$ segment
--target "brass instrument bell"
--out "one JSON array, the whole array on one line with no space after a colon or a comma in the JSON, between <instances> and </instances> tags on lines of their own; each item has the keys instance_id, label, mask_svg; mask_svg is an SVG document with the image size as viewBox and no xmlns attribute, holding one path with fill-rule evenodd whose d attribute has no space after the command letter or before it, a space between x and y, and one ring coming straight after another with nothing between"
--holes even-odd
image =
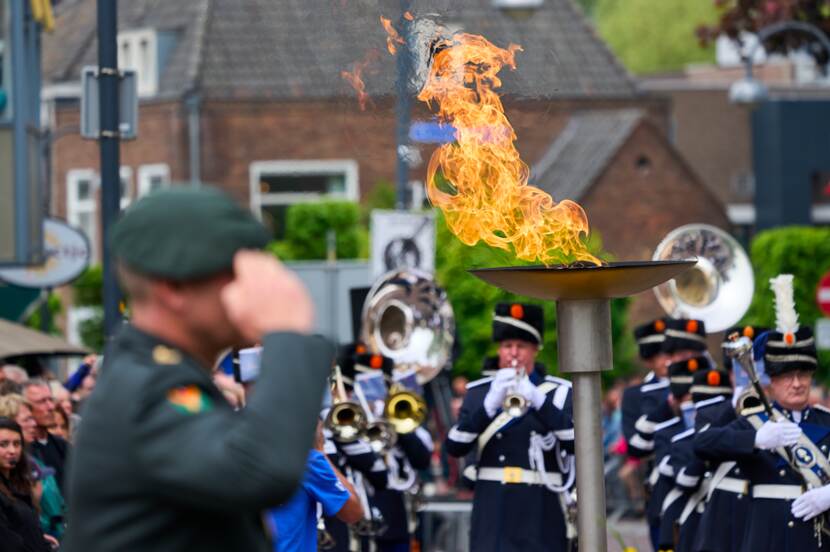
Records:
<instances>
[{"instance_id":1,"label":"brass instrument bell","mask_svg":"<svg viewBox=\"0 0 830 552\"><path fill-rule=\"evenodd\" d=\"M367 421L365 411L356 403L348 400L339 366L335 366L334 374L335 378L335 399L326 417L324 424L332 433L332 437L336 442L347 443L356 441L366 429Z\"/></svg>"}]
</instances>

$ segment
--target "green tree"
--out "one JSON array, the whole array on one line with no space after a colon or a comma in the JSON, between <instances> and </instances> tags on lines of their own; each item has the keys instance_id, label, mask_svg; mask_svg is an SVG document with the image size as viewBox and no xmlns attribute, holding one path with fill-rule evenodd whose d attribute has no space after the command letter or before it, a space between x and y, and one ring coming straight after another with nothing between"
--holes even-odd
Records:
<instances>
[{"instance_id":1,"label":"green tree","mask_svg":"<svg viewBox=\"0 0 830 552\"><path fill-rule=\"evenodd\" d=\"M436 279L446 291L453 308L461 347L454 368L455 373L465 375L471 379L479 377L484 356L495 354L497 348L491 338L492 313L496 303L518 301L542 305L545 316L545 340L539 359L546 364L549 373L557 373L556 318L554 304L548 301L541 301L508 293L485 283L469 273L469 269L513 265L527 265L532 263L519 262L509 253L480 243L471 247L464 244L454 236L445 224L443 216L437 213L437 238ZM636 351L633 338L627 328L628 299L612 301L612 335L614 346L614 370L602 373L605 383L617 378L634 372ZM598 236L593 235L589 244L592 252L601 255L602 246Z\"/></svg>"},{"instance_id":2,"label":"green tree","mask_svg":"<svg viewBox=\"0 0 830 552\"><path fill-rule=\"evenodd\" d=\"M75 306L93 308L93 316L81 322L79 329L81 340L84 345L96 351L102 351L104 344L103 289L103 272L100 265L91 266L72 283Z\"/></svg>"},{"instance_id":3,"label":"green tree","mask_svg":"<svg viewBox=\"0 0 830 552\"><path fill-rule=\"evenodd\" d=\"M342 201L325 201L316 203L303 203L290 206L286 212L285 239L270 245L270 250L284 260L306 260L325 259L327 255L328 232L333 231L335 236L337 257L345 259L366 258L368 254L368 233L361 223L360 207L357 203Z\"/></svg>"},{"instance_id":4,"label":"green tree","mask_svg":"<svg viewBox=\"0 0 830 552\"><path fill-rule=\"evenodd\" d=\"M56 317L61 313L63 308L61 299L56 293L50 292L47 298L47 308L49 312L49 326L47 332L54 335L59 335L60 331L56 324ZM26 321L26 325L31 328L40 331L41 329L41 308L36 308L30 315Z\"/></svg>"},{"instance_id":5,"label":"green tree","mask_svg":"<svg viewBox=\"0 0 830 552\"><path fill-rule=\"evenodd\" d=\"M830 227L784 227L761 232L754 239L751 244L751 256L755 277L755 289L752 303L744 319L744 323L762 325L771 328L775 328L774 297L769 284L770 279L785 273L794 275L794 297L800 323L811 326L815 325L816 320L823 317L818 307L816 299L816 290L820 277L830 270ZM819 351L820 366L817 379L830 384L830 351Z\"/></svg>"},{"instance_id":6,"label":"green tree","mask_svg":"<svg viewBox=\"0 0 830 552\"><path fill-rule=\"evenodd\" d=\"M697 37L696 30L702 25L712 24L717 21L719 11L711 0L598 0L593 13L598 32L630 71L640 74L683 69L689 63L714 61L714 48L710 45L704 48Z\"/></svg>"}]
</instances>

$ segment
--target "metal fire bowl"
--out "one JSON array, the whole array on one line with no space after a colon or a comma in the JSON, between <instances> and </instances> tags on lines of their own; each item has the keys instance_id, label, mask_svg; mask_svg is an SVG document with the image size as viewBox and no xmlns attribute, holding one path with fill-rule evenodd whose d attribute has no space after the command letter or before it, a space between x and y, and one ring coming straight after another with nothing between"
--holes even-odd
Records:
<instances>
[{"instance_id":1,"label":"metal fire bowl","mask_svg":"<svg viewBox=\"0 0 830 552\"><path fill-rule=\"evenodd\" d=\"M581 300L626 297L649 289L674 277L695 265L698 259L681 260L618 262L600 266L592 265L574 267L566 265L505 267L474 269L469 271L475 276L492 285L516 294L547 300Z\"/></svg>"}]
</instances>

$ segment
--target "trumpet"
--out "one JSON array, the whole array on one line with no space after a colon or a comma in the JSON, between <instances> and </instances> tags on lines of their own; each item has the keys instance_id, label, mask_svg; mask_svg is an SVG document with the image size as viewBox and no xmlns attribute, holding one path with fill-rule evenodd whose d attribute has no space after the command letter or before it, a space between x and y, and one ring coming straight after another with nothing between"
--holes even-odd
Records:
<instances>
[{"instance_id":1,"label":"trumpet","mask_svg":"<svg viewBox=\"0 0 830 552\"><path fill-rule=\"evenodd\" d=\"M360 386L356 384L354 389L360 405L367 416L367 422L360 435L368 441L371 448L377 454L385 453L390 451L397 441L397 435L392 425L387 421L383 419L376 419L371 407L366 399Z\"/></svg>"},{"instance_id":2,"label":"trumpet","mask_svg":"<svg viewBox=\"0 0 830 552\"><path fill-rule=\"evenodd\" d=\"M323 425L332 432L333 439L338 442L345 443L356 441L364 432L367 426L366 412L356 403L348 400L339 366L335 366L334 375L335 399Z\"/></svg>"},{"instance_id":3,"label":"trumpet","mask_svg":"<svg viewBox=\"0 0 830 552\"><path fill-rule=\"evenodd\" d=\"M516 370L515 379L511 391L506 396L502 405L504 412L508 413L511 417L516 418L523 416L528 411L528 401L524 396L518 393L519 384L522 376L522 368L518 366L517 360L513 359L511 367Z\"/></svg>"},{"instance_id":4,"label":"trumpet","mask_svg":"<svg viewBox=\"0 0 830 552\"><path fill-rule=\"evenodd\" d=\"M389 396L385 404L384 410L384 414L389 423L397 434L405 434L413 432L426 420L427 414L427 406L423 398L419 395L413 392L409 391L398 385L393 385L389 392Z\"/></svg>"}]
</instances>

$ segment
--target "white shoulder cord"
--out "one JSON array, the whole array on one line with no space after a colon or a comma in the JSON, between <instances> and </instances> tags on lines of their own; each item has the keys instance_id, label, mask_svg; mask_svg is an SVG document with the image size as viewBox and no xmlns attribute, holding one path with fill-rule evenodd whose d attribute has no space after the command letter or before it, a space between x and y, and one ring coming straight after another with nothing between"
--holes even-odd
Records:
<instances>
[{"instance_id":1,"label":"white shoulder cord","mask_svg":"<svg viewBox=\"0 0 830 552\"><path fill-rule=\"evenodd\" d=\"M360 500L364 513L364 518L368 520L372 520L372 515L367 493L362 474L354 469L352 472L353 484Z\"/></svg>"},{"instance_id":2,"label":"white shoulder cord","mask_svg":"<svg viewBox=\"0 0 830 552\"><path fill-rule=\"evenodd\" d=\"M403 468L407 475L406 480L401 480L399 476L400 470L400 465L397 458L392 451L386 455L385 459L387 464L388 472L388 488L399 491L407 491L414 485L416 476L415 472L404 455L402 459L404 463Z\"/></svg>"},{"instance_id":3,"label":"white shoulder cord","mask_svg":"<svg viewBox=\"0 0 830 552\"><path fill-rule=\"evenodd\" d=\"M529 452L529 465L532 470L536 470L539 474L544 486L549 490L556 493L565 493L573 484L575 476L574 459L573 455L567 455L564 459L560 449L559 444L553 432L548 432L545 436L534 433L531 434ZM555 446L555 454L560 472L567 475L567 479L562 486L558 486L551 482L545 467L544 453L553 450Z\"/></svg>"}]
</instances>

